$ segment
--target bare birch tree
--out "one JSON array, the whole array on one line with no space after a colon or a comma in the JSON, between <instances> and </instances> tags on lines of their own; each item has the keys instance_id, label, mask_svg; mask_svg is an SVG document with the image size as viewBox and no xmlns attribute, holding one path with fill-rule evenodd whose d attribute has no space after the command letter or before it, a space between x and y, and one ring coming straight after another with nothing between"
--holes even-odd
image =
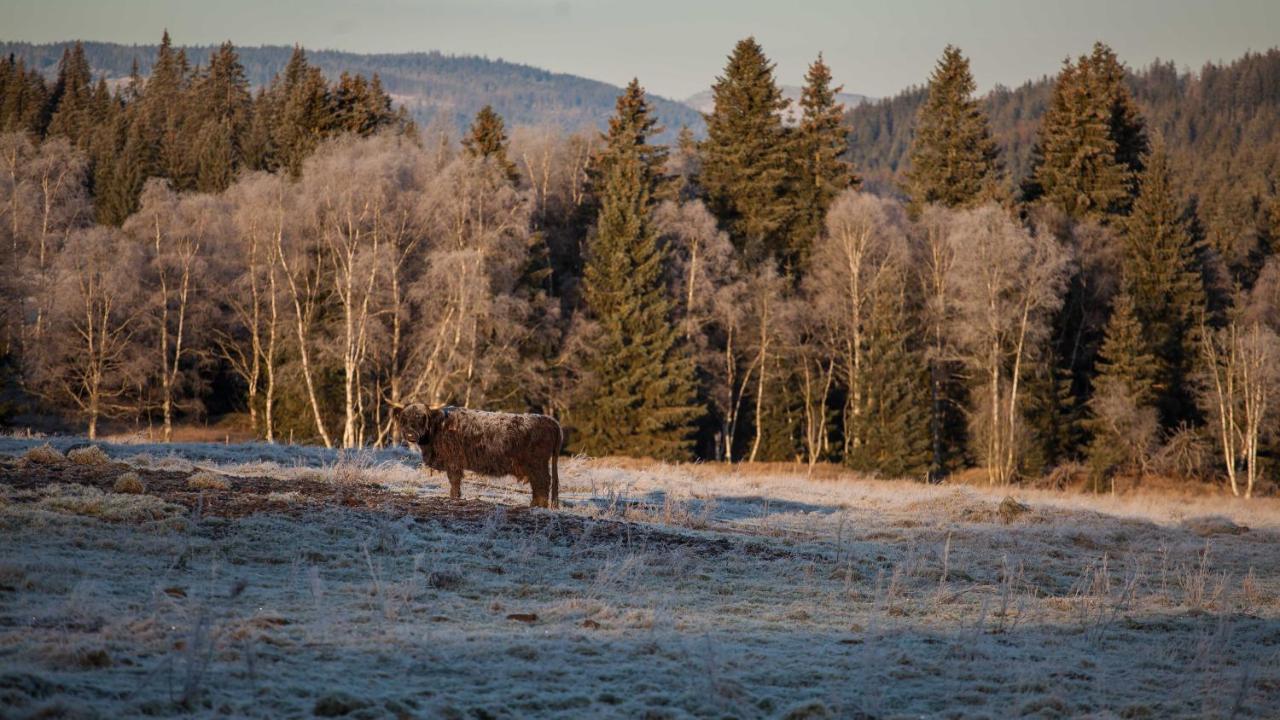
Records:
<instances>
[{"instance_id":1,"label":"bare birch tree","mask_svg":"<svg viewBox=\"0 0 1280 720\"><path fill-rule=\"evenodd\" d=\"M199 386L201 377L196 371L211 310L211 295L206 284L208 243L214 238L226 237L226 204L220 196L197 194L181 196L171 190L167 181L152 179L144 188L140 201L140 210L125 223L125 230L143 244L147 251L148 271L144 279L151 292L149 330L156 356L163 441L172 441L174 413Z\"/></svg>"},{"instance_id":2,"label":"bare birch tree","mask_svg":"<svg viewBox=\"0 0 1280 720\"><path fill-rule=\"evenodd\" d=\"M1258 454L1265 433L1274 423L1275 407L1280 391L1280 337L1260 321L1232 318L1225 327L1216 330L1202 326L1200 334L1206 379L1199 397L1210 418L1220 445L1224 467L1233 495L1240 496L1242 483L1244 497L1250 498L1260 473Z\"/></svg>"},{"instance_id":3,"label":"bare birch tree","mask_svg":"<svg viewBox=\"0 0 1280 720\"><path fill-rule=\"evenodd\" d=\"M115 228L97 227L70 233L62 250L53 260L54 281L47 290L54 295L49 303L51 327L44 342L33 348L29 358L30 387L51 400L68 403L86 420L88 438L96 439L100 419L122 413L145 372L148 357L137 342L143 330L145 294L138 280L145 264L141 248Z\"/></svg>"},{"instance_id":4,"label":"bare birch tree","mask_svg":"<svg viewBox=\"0 0 1280 720\"><path fill-rule=\"evenodd\" d=\"M865 440L864 419L867 415L869 398L865 373L873 299L884 283L898 278L893 268L903 265L909 249L905 230L905 215L901 207L893 201L854 191L847 191L836 199L827 215L826 232L815 240L806 281L812 312L820 328L817 337L826 341L831 356L838 359L846 399L843 411L845 456L857 453Z\"/></svg>"},{"instance_id":5,"label":"bare birch tree","mask_svg":"<svg viewBox=\"0 0 1280 720\"><path fill-rule=\"evenodd\" d=\"M970 371L970 379L979 389L972 419L981 445L977 448L991 484L1008 484L1017 474L1021 431L1021 382L1028 363L1043 347L1049 332L1052 313L1060 308L1071 257L1048 232L1029 234L998 207L988 206L956 214L945 237L954 258L945 280L957 321L950 324L950 344Z\"/></svg>"}]
</instances>

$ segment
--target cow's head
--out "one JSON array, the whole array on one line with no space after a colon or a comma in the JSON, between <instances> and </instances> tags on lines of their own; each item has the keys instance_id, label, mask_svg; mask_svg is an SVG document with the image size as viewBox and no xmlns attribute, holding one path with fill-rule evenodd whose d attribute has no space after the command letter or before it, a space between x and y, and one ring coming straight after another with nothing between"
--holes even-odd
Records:
<instances>
[{"instance_id":1,"label":"cow's head","mask_svg":"<svg viewBox=\"0 0 1280 720\"><path fill-rule=\"evenodd\" d=\"M393 409L393 415L400 430L401 435L405 442L411 445L415 444L424 445L429 444L444 417L443 409L433 409L417 403L406 406Z\"/></svg>"}]
</instances>

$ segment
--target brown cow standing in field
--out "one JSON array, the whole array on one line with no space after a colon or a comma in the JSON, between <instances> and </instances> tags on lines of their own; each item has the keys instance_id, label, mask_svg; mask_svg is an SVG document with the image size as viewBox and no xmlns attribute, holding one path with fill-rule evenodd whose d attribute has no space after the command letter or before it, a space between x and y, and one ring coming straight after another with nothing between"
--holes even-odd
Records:
<instances>
[{"instance_id":1,"label":"brown cow standing in field","mask_svg":"<svg viewBox=\"0 0 1280 720\"><path fill-rule=\"evenodd\" d=\"M418 403L395 410L395 416L405 443L418 445L425 466L446 473L450 483L450 498L461 498L461 482L465 471L493 477L511 475L530 484L532 491L531 507L559 506L558 457L564 439L558 421L544 415L489 412L455 407L428 408Z\"/></svg>"}]
</instances>

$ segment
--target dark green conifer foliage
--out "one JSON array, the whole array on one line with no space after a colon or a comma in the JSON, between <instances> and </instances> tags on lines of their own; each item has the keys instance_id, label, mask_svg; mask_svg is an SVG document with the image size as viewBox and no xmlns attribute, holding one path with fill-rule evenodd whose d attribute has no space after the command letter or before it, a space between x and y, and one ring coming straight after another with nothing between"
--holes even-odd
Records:
<instances>
[{"instance_id":1,"label":"dark green conifer foliage","mask_svg":"<svg viewBox=\"0 0 1280 720\"><path fill-rule=\"evenodd\" d=\"M1066 61L1056 83L1042 122L1039 139L1033 153L1032 175L1023 191L1027 200L1042 199L1057 206L1074 218L1099 218L1127 214L1137 187L1136 178L1141 169L1141 158L1147 147L1145 128L1125 85L1123 68L1107 45L1097 43L1091 56L1083 56L1075 63Z\"/></svg>"},{"instance_id":2,"label":"dark green conifer foliage","mask_svg":"<svg viewBox=\"0 0 1280 720\"><path fill-rule=\"evenodd\" d=\"M1164 425L1169 428L1194 417L1195 410L1189 383L1197 353L1196 333L1205 310L1206 296L1198 246L1186 225L1182 206L1172 186L1168 156L1158 148L1147 159L1140 192L1133 205L1132 215L1125 222L1124 292L1132 299L1134 315L1141 326L1148 352L1155 360L1154 392Z\"/></svg>"},{"instance_id":3,"label":"dark green conifer foliage","mask_svg":"<svg viewBox=\"0 0 1280 720\"><path fill-rule=\"evenodd\" d=\"M790 191L796 209L785 263L794 266L802 265L815 236L821 232L827 211L835 197L848 188L857 186L859 181L851 164L843 158L848 148L847 130L843 124L844 106L835 100L843 86L833 87L830 69L820 56L809 66L800 100L801 115L794 133L793 159L795 163L793 185Z\"/></svg>"},{"instance_id":4,"label":"dark green conifer foliage","mask_svg":"<svg viewBox=\"0 0 1280 720\"><path fill-rule=\"evenodd\" d=\"M1097 384L1119 383L1136 403L1146 405L1154 400L1156 360L1150 353L1142 326L1138 319L1133 301L1128 292L1122 290L1116 298L1107 326L1105 338L1099 356Z\"/></svg>"},{"instance_id":5,"label":"dark green conifer foliage","mask_svg":"<svg viewBox=\"0 0 1280 720\"><path fill-rule=\"evenodd\" d=\"M666 183L665 170L669 150L663 145L650 143L651 138L665 130L659 124L645 93L638 80L633 78L618 97L614 115L610 118L608 130L602 137L604 146L597 155L590 171L595 185L602 187L613 165L628 158L637 158L641 162L642 182L660 191Z\"/></svg>"},{"instance_id":6,"label":"dark green conifer foliage","mask_svg":"<svg viewBox=\"0 0 1280 720\"><path fill-rule=\"evenodd\" d=\"M48 93L44 80L35 69L28 70L23 60L11 54L0 60L0 132L25 131L37 136L43 135L48 121L46 113L49 100Z\"/></svg>"},{"instance_id":7,"label":"dark green conifer foliage","mask_svg":"<svg viewBox=\"0 0 1280 720\"><path fill-rule=\"evenodd\" d=\"M846 465L865 472L873 472L889 478L922 477L929 471L932 459L929 407L929 369L918 340L922 335L908 304L907 283L903 282L891 283L874 297L869 314L867 365L864 374L865 411L859 441L845 459Z\"/></svg>"},{"instance_id":8,"label":"dark green conifer foliage","mask_svg":"<svg viewBox=\"0 0 1280 720\"><path fill-rule=\"evenodd\" d=\"M211 58L207 71L197 78L192 88L198 115L195 142L196 189L205 192L218 192L227 188L244 162L244 139L250 123L252 103L244 70L230 42L223 44Z\"/></svg>"},{"instance_id":9,"label":"dark green conifer foliage","mask_svg":"<svg viewBox=\"0 0 1280 720\"><path fill-rule=\"evenodd\" d=\"M789 183L788 150L789 135L784 128L780 112L788 106L774 80L773 65L753 37L737 43L722 76L713 85L715 104L713 111L706 115L707 137L703 145L702 182L711 209L730 233L737 247L754 259L766 257L780 258L786 254L786 230L794 209L787 192Z\"/></svg>"},{"instance_id":10,"label":"dark green conifer foliage","mask_svg":"<svg viewBox=\"0 0 1280 720\"><path fill-rule=\"evenodd\" d=\"M948 45L934 70L929 82L927 98L919 113L911 149L907 188L913 207L918 209L930 203L956 208L971 207L997 197L1001 171L997 147L991 136L988 119L973 95L976 88L968 61L957 47Z\"/></svg>"},{"instance_id":11,"label":"dark green conifer foliage","mask_svg":"<svg viewBox=\"0 0 1280 720\"><path fill-rule=\"evenodd\" d=\"M65 52L59 66L58 76L49 100L52 109L48 131L49 135L66 137L76 148L87 149L94 129L94 90L91 85L92 81L90 68L81 43L77 43Z\"/></svg>"},{"instance_id":12,"label":"dark green conifer foliage","mask_svg":"<svg viewBox=\"0 0 1280 720\"><path fill-rule=\"evenodd\" d=\"M503 119L487 104L477 114L466 137L462 141L463 149L474 158L490 158L500 166L513 183L519 179L518 167L508 158L508 142Z\"/></svg>"},{"instance_id":13,"label":"dark green conifer foliage","mask_svg":"<svg viewBox=\"0 0 1280 720\"><path fill-rule=\"evenodd\" d=\"M301 173L302 163L328 134L333 121L332 99L326 82L319 68L309 65L302 47L296 47L285 69L283 82L275 90L277 96L274 101L276 115L272 135L272 146L275 152L274 164L285 169L296 178Z\"/></svg>"},{"instance_id":14,"label":"dark green conifer foliage","mask_svg":"<svg viewBox=\"0 0 1280 720\"><path fill-rule=\"evenodd\" d=\"M666 293L664 254L649 218L655 179L642 144L626 145L619 136L618 153L608 161L608 173L599 192L600 206L595 236L591 239L584 279L584 295L589 315L598 323L600 334L591 349L587 367L597 384L591 397L581 398L572 415L584 450L595 455L618 453L674 460L690 457L692 425L702 410L695 405L694 366L682 345L680 329L671 321L672 309ZM645 110L634 127L651 128ZM623 117L610 128L631 128Z\"/></svg>"},{"instance_id":15,"label":"dark green conifer foliage","mask_svg":"<svg viewBox=\"0 0 1280 720\"><path fill-rule=\"evenodd\" d=\"M1122 290L1117 296L1107 325L1106 336L1100 352L1099 373L1094 382L1094 395L1091 401L1096 416L1085 423L1093 436L1087 450L1089 465L1095 482L1104 479L1116 469L1133 461L1133 442L1141 442L1139 423L1143 412L1154 414L1152 404L1155 399L1156 375L1156 358L1151 355L1142 325L1136 315L1133 301L1127 291ZM1127 407L1127 412L1116 411L1121 406ZM1110 405L1110 409L1103 408L1104 403Z\"/></svg>"}]
</instances>

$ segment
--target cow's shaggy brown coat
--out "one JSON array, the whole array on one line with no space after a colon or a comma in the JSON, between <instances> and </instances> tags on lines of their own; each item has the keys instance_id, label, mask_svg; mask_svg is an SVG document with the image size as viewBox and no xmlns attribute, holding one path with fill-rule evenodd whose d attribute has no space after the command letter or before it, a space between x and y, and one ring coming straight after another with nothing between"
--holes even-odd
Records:
<instances>
[{"instance_id":1,"label":"cow's shaggy brown coat","mask_svg":"<svg viewBox=\"0 0 1280 720\"><path fill-rule=\"evenodd\" d=\"M558 456L562 447L563 435L558 421L544 415L489 412L453 407L429 408L414 403L395 413L405 443L418 445L425 466L445 473L450 481L450 498L461 498L461 482L464 471L495 477L509 475L530 484L532 492L531 505L545 507L559 504Z\"/></svg>"}]
</instances>

